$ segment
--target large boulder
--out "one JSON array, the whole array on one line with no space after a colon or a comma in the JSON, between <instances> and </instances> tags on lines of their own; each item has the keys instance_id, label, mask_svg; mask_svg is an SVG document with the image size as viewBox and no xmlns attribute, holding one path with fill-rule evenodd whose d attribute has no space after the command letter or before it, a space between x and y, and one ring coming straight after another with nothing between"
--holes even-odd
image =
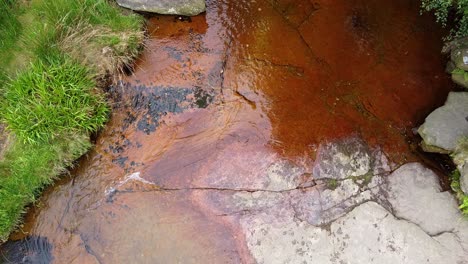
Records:
<instances>
[{"instance_id":1,"label":"large boulder","mask_svg":"<svg viewBox=\"0 0 468 264\"><path fill-rule=\"evenodd\" d=\"M435 110L426 118L425 122L418 130L426 145L437 147L451 152L455 149L460 138L468 135L468 92L451 92L449 95L445 105Z\"/></svg>"},{"instance_id":2,"label":"large boulder","mask_svg":"<svg viewBox=\"0 0 468 264\"><path fill-rule=\"evenodd\" d=\"M117 0L117 2L120 6L131 9L137 11L151 12L153 13L173 15L195 16L205 11L206 9L205 0Z\"/></svg>"}]
</instances>

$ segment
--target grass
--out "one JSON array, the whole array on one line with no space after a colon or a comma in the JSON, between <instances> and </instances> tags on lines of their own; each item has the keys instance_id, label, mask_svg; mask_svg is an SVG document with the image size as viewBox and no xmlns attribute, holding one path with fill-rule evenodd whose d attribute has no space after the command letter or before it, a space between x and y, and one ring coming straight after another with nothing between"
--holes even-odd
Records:
<instances>
[{"instance_id":1,"label":"grass","mask_svg":"<svg viewBox=\"0 0 468 264\"><path fill-rule=\"evenodd\" d=\"M468 195L464 194L464 193L461 189L460 182L460 178L461 176L459 171L455 169L450 176L451 182L451 187L459 201L460 206L459 207L463 215L468 216Z\"/></svg>"},{"instance_id":2,"label":"grass","mask_svg":"<svg viewBox=\"0 0 468 264\"><path fill-rule=\"evenodd\" d=\"M1 0L0 1L0 58L3 58L0 60L0 80L5 77L1 75L5 75L4 70L12 59L13 57L12 50L15 50L16 41L22 29L22 27L16 16L17 12L12 8L13 3L11 1Z\"/></svg>"},{"instance_id":3,"label":"grass","mask_svg":"<svg viewBox=\"0 0 468 264\"><path fill-rule=\"evenodd\" d=\"M78 158L90 148L89 136L83 134L74 134L73 136L58 138L48 144L35 145L34 147L26 143L16 142L8 152L4 159L0 164L0 170L2 174L7 176L0 177L0 199L1 203L0 210L0 224L1 238L6 239L9 233L20 223L22 214L24 213L24 206L35 201L42 189L50 183Z\"/></svg>"},{"instance_id":4,"label":"grass","mask_svg":"<svg viewBox=\"0 0 468 264\"><path fill-rule=\"evenodd\" d=\"M122 69L123 65L132 61L138 53L143 34L141 30L143 21L141 17L116 7L113 1L99 0L36 0L28 1L0 0L0 100L1 120L7 127L12 139L4 157L0 157L0 242L6 240L8 236L19 224L26 206L35 201L42 190L70 166L91 147L89 136L104 126L108 115L108 109L103 95L97 87L97 81L116 74Z\"/></svg>"},{"instance_id":5,"label":"grass","mask_svg":"<svg viewBox=\"0 0 468 264\"><path fill-rule=\"evenodd\" d=\"M99 130L107 119L108 109L102 95L94 91L95 83L91 78L87 68L66 57L60 56L50 57L47 62L41 61L33 63L29 69L21 73L5 87L4 100L1 110L4 119L13 133L24 142L31 144L50 141L63 134L71 132L79 134L88 133Z\"/></svg>"}]
</instances>

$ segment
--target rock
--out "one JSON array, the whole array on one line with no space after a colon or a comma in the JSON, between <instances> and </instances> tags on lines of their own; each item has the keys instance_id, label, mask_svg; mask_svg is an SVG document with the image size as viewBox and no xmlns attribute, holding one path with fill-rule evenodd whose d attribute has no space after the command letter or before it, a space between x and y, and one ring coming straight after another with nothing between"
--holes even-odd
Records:
<instances>
[{"instance_id":1,"label":"rock","mask_svg":"<svg viewBox=\"0 0 468 264\"><path fill-rule=\"evenodd\" d=\"M457 264L466 263L465 259L466 251L462 246L463 241L458 240L456 234L446 233L433 237L424 232L418 225L404 220L399 220L383 207L374 202L366 202L356 207L348 214L340 218L327 227L310 225L305 222L290 219L289 221L276 221L267 213L251 216L242 217L241 224L246 240L248 249L257 263L319 263L324 264L331 263L373 263L378 264L409 263L413 264L426 263L440 264L438 263Z\"/></svg>"},{"instance_id":2,"label":"rock","mask_svg":"<svg viewBox=\"0 0 468 264\"><path fill-rule=\"evenodd\" d=\"M457 236L458 240L465 252L468 252L468 221L464 220L459 222L454 232L455 235ZM468 261L464 262L467 263Z\"/></svg>"},{"instance_id":3,"label":"rock","mask_svg":"<svg viewBox=\"0 0 468 264\"><path fill-rule=\"evenodd\" d=\"M426 142L422 141L420 144L422 150L426 152L436 153L445 154L449 154L452 152L448 150L434 146L426 144Z\"/></svg>"},{"instance_id":4,"label":"rock","mask_svg":"<svg viewBox=\"0 0 468 264\"><path fill-rule=\"evenodd\" d=\"M465 88L468 88L468 80L466 77L465 79L465 74L458 72L454 72L451 74L452 80L453 82Z\"/></svg>"},{"instance_id":5,"label":"rock","mask_svg":"<svg viewBox=\"0 0 468 264\"><path fill-rule=\"evenodd\" d=\"M394 172L388 178L388 200L392 206L395 216L412 222L418 225L426 232L431 235L441 234L440 233L453 231L461 216L458 209L457 203L453 195L448 192L442 192L436 175L430 170L418 163L411 163L404 165Z\"/></svg>"},{"instance_id":6,"label":"rock","mask_svg":"<svg viewBox=\"0 0 468 264\"><path fill-rule=\"evenodd\" d=\"M454 62L450 61L449 61L446 66L445 72L449 74L452 74L453 72L456 68L456 66Z\"/></svg>"},{"instance_id":7,"label":"rock","mask_svg":"<svg viewBox=\"0 0 468 264\"><path fill-rule=\"evenodd\" d=\"M461 167L468 163L468 137L464 137L458 141L457 145L454 151L451 156L452 156L454 162L458 167L461 171Z\"/></svg>"},{"instance_id":8,"label":"rock","mask_svg":"<svg viewBox=\"0 0 468 264\"><path fill-rule=\"evenodd\" d=\"M460 177L460 185L463 192L468 195L468 163L466 163L462 168L460 171L461 176Z\"/></svg>"},{"instance_id":9,"label":"rock","mask_svg":"<svg viewBox=\"0 0 468 264\"><path fill-rule=\"evenodd\" d=\"M443 47L442 49L442 53L444 54L448 54L454 50L459 49L466 46L466 43L468 43L468 37L463 37L465 38L457 38L449 42L445 42Z\"/></svg>"},{"instance_id":10,"label":"rock","mask_svg":"<svg viewBox=\"0 0 468 264\"><path fill-rule=\"evenodd\" d=\"M456 48L458 49L453 49L451 52L451 58L452 62L456 65L456 67L463 70L468 71L468 48Z\"/></svg>"},{"instance_id":11,"label":"rock","mask_svg":"<svg viewBox=\"0 0 468 264\"><path fill-rule=\"evenodd\" d=\"M441 148L446 150L453 151L461 137L468 135L468 92L451 92L449 95L445 105L435 110L426 118L425 122L418 130L418 132L421 136L426 144Z\"/></svg>"},{"instance_id":12,"label":"rock","mask_svg":"<svg viewBox=\"0 0 468 264\"><path fill-rule=\"evenodd\" d=\"M451 155L455 164L456 164L458 169L460 173L460 186L462 190L465 194L468 194L468 138L462 138L458 143L456 148L452 155Z\"/></svg>"},{"instance_id":13,"label":"rock","mask_svg":"<svg viewBox=\"0 0 468 264\"><path fill-rule=\"evenodd\" d=\"M150 12L162 14L175 15L194 16L200 14L206 10L205 0L117 0L118 4L123 7L138 11Z\"/></svg>"},{"instance_id":14,"label":"rock","mask_svg":"<svg viewBox=\"0 0 468 264\"><path fill-rule=\"evenodd\" d=\"M422 141L421 141L420 145L422 150L426 152L438 153L443 154L450 154L451 152L451 151L443 149L435 146L427 145L426 142Z\"/></svg>"},{"instance_id":15,"label":"rock","mask_svg":"<svg viewBox=\"0 0 468 264\"><path fill-rule=\"evenodd\" d=\"M354 209L351 213L331 224L331 232L333 234L333 243L335 246L335 263L374 263L378 264L391 263L412 263L416 264L423 263L466 263L463 250L459 242L451 236L449 237L443 237L442 241L450 241L451 243L447 245L442 244L437 240L428 235L416 224L395 218L391 213L375 202L367 202ZM451 246L455 248L449 248Z\"/></svg>"},{"instance_id":16,"label":"rock","mask_svg":"<svg viewBox=\"0 0 468 264\"><path fill-rule=\"evenodd\" d=\"M247 246L251 254L255 259L256 263L262 263L266 264L271 263L331 263L330 259L333 254L334 249L329 235L327 230L317 227L308 225L302 222L287 221L283 222L278 222L272 221L271 217L267 214L262 214L257 217L248 217L241 220L242 229L245 230L245 235L247 242Z\"/></svg>"},{"instance_id":17,"label":"rock","mask_svg":"<svg viewBox=\"0 0 468 264\"><path fill-rule=\"evenodd\" d=\"M356 137L352 137L339 140L335 142L328 143L320 146L314 166L313 171L313 175L315 179L345 179L351 177L355 177L380 174L390 170L390 167L386 158L379 150L371 150L362 139Z\"/></svg>"}]
</instances>

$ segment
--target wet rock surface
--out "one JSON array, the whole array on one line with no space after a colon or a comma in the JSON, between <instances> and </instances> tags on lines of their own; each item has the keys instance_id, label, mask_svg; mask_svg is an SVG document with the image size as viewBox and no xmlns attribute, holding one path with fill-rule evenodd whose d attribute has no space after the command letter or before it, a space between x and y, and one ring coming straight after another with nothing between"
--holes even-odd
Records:
<instances>
[{"instance_id":1,"label":"wet rock surface","mask_svg":"<svg viewBox=\"0 0 468 264\"><path fill-rule=\"evenodd\" d=\"M450 152L454 151L459 140L464 136L468 135L468 92L451 92L448 97L445 105L437 109L428 116L424 124L418 130L426 145L433 146Z\"/></svg>"},{"instance_id":2,"label":"wet rock surface","mask_svg":"<svg viewBox=\"0 0 468 264\"><path fill-rule=\"evenodd\" d=\"M377 174L390 170L390 165L385 156L380 150L370 150L366 144L360 138L348 138L337 142L323 145L319 148L313 171L314 177L318 179L326 178L331 179L342 179Z\"/></svg>"},{"instance_id":3,"label":"wet rock surface","mask_svg":"<svg viewBox=\"0 0 468 264\"><path fill-rule=\"evenodd\" d=\"M432 18L419 16L419 3L405 0L390 1L332 0L316 1L207 1L207 14L186 19L168 16L156 16L149 20L146 48L133 73L123 78L121 83L110 88L114 110L108 126L96 139L96 146L71 173L72 177L51 188L40 201L40 206L28 221L24 232L47 238L54 263L417 263L462 263L468 244L467 226L448 210L408 212L408 200L417 198L405 193L400 200L395 194L408 190L436 199L446 199L429 172L420 165L421 173L400 165L418 159L409 146L407 134L427 112L443 103L447 79L443 79L442 59L436 57L441 47L437 43L441 35L435 34ZM405 186L398 179L416 178ZM430 223L433 219L446 220L443 224ZM400 219L397 213L409 218Z\"/></svg>"},{"instance_id":4,"label":"wet rock surface","mask_svg":"<svg viewBox=\"0 0 468 264\"><path fill-rule=\"evenodd\" d=\"M206 7L205 4L205 0L117 0L117 3L122 6L133 10L138 11L152 12L160 14L176 15L193 16L197 15L205 11Z\"/></svg>"}]
</instances>

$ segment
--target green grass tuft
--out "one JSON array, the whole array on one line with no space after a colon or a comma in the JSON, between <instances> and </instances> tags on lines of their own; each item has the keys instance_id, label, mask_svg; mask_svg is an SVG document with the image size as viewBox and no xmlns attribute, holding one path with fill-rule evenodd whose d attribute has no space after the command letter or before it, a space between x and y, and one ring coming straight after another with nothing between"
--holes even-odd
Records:
<instances>
[{"instance_id":1,"label":"green grass tuft","mask_svg":"<svg viewBox=\"0 0 468 264\"><path fill-rule=\"evenodd\" d=\"M13 58L13 54L11 51L16 49L15 45L18 38L21 32L22 28L21 23L18 21L17 16L18 12L12 7L15 5L14 1L8 0L0 0L0 59L0 72L4 72L4 69Z\"/></svg>"},{"instance_id":2,"label":"green grass tuft","mask_svg":"<svg viewBox=\"0 0 468 264\"><path fill-rule=\"evenodd\" d=\"M454 170L451 174L450 176L451 182L451 187L459 201L460 206L459 207L463 215L468 216L468 196L464 194L465 193L461 190L460 181L461 174L458 170Z\"/></svg>"},{"instance_id":3,"label":"green grass tuft","mask_svg":"<svg viewBox=\"0 0 468 264\"><path fill-rule=\"evenodd\" d=\"M4 157L0 157L0 244L20 222L25 206L34 202L42 190L91 147L89 135L103 127L109 112L103 94L96 89L96 79L118 72L125 63L129 63L138 53L143 34L141 30L143 19L135 14L127 11L123 14L113 1L101 0L34 0L28 1L0 0L0 118L7 126L10 133L9 148ZM103 54L103 48L111 51Z\"/></svg>"},{"instance_id":4,"label":"green grass tuft","mask_svg":"<svg viewBox=\"0 0 468 264\"><path fill-rule=\"evenodd\" d=\"M142 18L136 14L122 15L122 12L115 5L114 1L100 0L55 0L53 1L38 1L33 6L39 16L47 21L50 25L55 25L62 31L79 23L88 23L92 25L106 26L115 31L125 31L131 29L136 31L140 30L142 22Z\"/></svg>"},{"instance_id":5,"label":"green grass tuft","mask_svg":"<svg viewBox=\"0 0 468 264\"><path fill-rule=\"evenodd\" d=\"M32 64L30 68L18 75L6 88L1 108L4 120L8 124L8 128L12 131L22 140L29 143L47 142L61 135L65 132L88 133L101 129L107 119L108 109L102 95L93 92L96 83L90 78L88 70L84 67L63 56L49 58L46 62L40 61Z\"/></svg>"},{"instance_id":6,"label":"green grass tuft","mask_svg":"<svg viewBox=\"0 0 468 264\"><path fill-rule=\"evenodd\" d=\"M50 184L57 175L64 172L66 167L71 165L73 161L85 153L90 147L89 137L85 134L74 134L60 138L46 144L34 145L19 142L10 149L5 157L0 163L0 199L1 203L0 208L0 241L5 240L9 234L19 222L24 210L24 206L34 201L37 196L44 186Z\"/></svg>"}]
</instances>

